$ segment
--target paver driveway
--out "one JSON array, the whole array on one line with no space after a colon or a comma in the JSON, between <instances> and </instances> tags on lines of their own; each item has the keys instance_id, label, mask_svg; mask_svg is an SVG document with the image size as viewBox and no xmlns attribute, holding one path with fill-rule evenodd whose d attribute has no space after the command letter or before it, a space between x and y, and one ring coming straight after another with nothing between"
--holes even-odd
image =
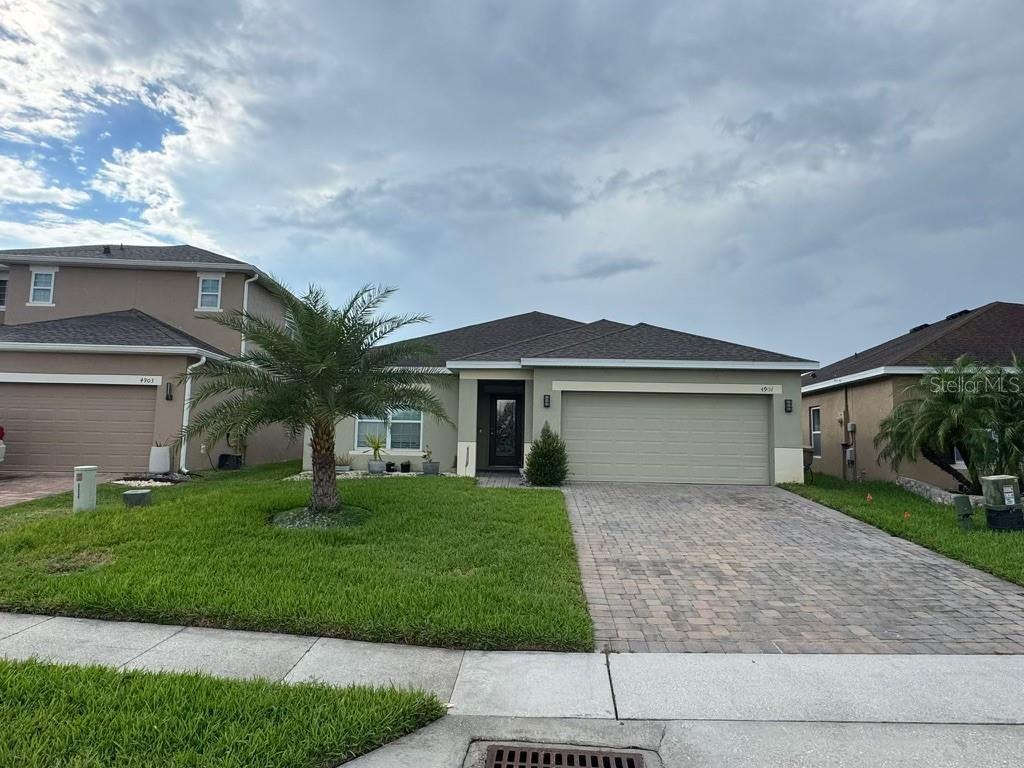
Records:
<instances>
[{"instance_id":1,"label":"paver driveway","mask_svg":"<svg viewBox=\"0 0 1024 768\"><path fill-rule=\"evenodd\" d=\"M763 487L578 483L565 491L599 650L652 651L820 653L1024 653L1024 588L1018 587L777 488Z\"/></svg>"}]
</instances>

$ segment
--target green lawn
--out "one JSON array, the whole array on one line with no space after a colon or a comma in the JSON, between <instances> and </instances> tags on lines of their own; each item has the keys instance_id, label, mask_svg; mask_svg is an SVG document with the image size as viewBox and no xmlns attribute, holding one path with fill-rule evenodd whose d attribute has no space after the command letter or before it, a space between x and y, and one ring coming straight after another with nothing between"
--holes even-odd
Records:
<instances>
[{"instance_id":1,"label":"green lawn","mask_svg":"<svg viewBox=\"0 0 1024 768\"><path fill-rule=\"evenodd\" d=\"M975 529L966 533L958 527L954 507L930 502L891 483L883 482L850 483L828 475L814 474L813 484L783 484L786 489L873 525L890 533L1018 584L1024 585L1024 532L998 533L987 530L984 510L976 510L973 520ZM870 493L873 501L866 500Z\"/></svg>"},{"instance_id":2,"label":"green lawn","mask_svg":"<svg viewBox=\"0 0 1024 768\"><path fill-rule=\"evenodd\" d=\"M344 503L367 510L343 527L325 530L281 529L267 524L273 514L305 504L310 482L280 480L298 469L293 463L231 473L209 473L208 478L177 487L155 489L152 507L125 509L118 486L101 486L97 510L72 515L68 493L0 510L0 609L333 636L366 640L472 648L591 650L592 634L562 494L556 491L478 488L471 479L417 477L343 481L339 485Z\"/></svg>"},{"instance_id":3,"label":"green lawn","mask_svg":"<svg viewBox=\"0 0 1024 768\"><path fill-rule=\"evenodd\" d=\"M97 667L74 667L0 660L0 765L27 768L142 768L150 766L164 768L323 768L356 757L431 722L444 714L444 706L433 696L420 692L359 687L336 689L309 684L292 686L268 682L220 680L204 676L115 671Z\"/></svg>"}]
</instances>

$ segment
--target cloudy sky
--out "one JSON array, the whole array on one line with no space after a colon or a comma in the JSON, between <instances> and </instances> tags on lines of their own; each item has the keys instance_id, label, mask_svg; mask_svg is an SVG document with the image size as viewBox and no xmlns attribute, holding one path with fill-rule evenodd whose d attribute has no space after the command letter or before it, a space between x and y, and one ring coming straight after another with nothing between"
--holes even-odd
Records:
<instances>
[{"instance_id":1,"label":"cloudy sky","mask_svg":"<svg viewBox=\"0 0 1024 768\"><path fill-rule=\"evenodd\" d=\"M401 288L394 309L430 312L436 330L534 309L580 318L648 322L830 361L927 321L995 299L1020 301L1024 285L1024 5L1020 0L662 2L335 2L168 0L152 2L56 2L0 0L0 247L116 242L188 242L253 262L298 288L321 282L338 301L363 282L384 282Z\"/></svg>"}]
</instances>

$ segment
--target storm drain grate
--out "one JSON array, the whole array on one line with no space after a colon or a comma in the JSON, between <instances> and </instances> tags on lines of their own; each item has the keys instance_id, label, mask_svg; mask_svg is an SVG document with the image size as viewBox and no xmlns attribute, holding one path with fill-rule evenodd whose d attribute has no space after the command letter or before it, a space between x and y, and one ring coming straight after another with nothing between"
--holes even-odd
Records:
<instances>
[{"instance_id":1,"label":"storm drain grate","mask_svg":"<svg viewBox=\"0 0 1024 768\"><path fill-rule=\"evenodd\" d=\"M644 760L641 753L578 748L544 748L509 745L492 745L487 748L486 759L486 768L644 768Z\"/></svg>"}]
</instances>

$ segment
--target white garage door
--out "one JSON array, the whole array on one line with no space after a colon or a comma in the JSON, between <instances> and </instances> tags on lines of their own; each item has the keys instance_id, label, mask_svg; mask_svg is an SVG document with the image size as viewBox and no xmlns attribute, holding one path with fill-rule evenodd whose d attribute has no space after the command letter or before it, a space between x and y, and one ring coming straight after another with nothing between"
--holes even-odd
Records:
<instances>
[{"instance_id":1,"label":"white garage door","mask_svg":"<svg viewBox=\"0 0 1024 768\"><path fill-rule=\"evenodd\" d=\"M102 471L146 471L153 434L156 393L154 387L71 384L2 383L0 387L0 424L6 428L6 459L0 466L0 470L67 471L77 464L97 464Z\"/></svg>"},{"instance_id":2,"label":"white garage door","mask_svg":"<svg viewBox=\"0 0 1024 768\"><path fill-rule=\"evenodd\" d=\"M769 484L769 398L763 396L566 392L563 396L562 434L566 442L572 478L579 480L739 484Z\"/></svg>"}]
</instances>

